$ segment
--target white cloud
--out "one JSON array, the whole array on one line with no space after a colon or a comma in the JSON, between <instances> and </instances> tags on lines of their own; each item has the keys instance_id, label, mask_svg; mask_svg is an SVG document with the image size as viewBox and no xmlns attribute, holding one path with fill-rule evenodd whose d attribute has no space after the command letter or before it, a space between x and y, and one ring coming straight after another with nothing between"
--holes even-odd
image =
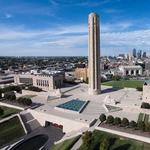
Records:
<instances>
[{"instance_id":1,"label":"white cloud","mask_svg":"<svg viewBox=\"0 0 150 150\"><path fill-rule=\"evenodd\" d=\"M57 55L59 56L64 55L87 55L87 45L88 37L87 32L88 28L87 25L82 24L80 25L60 26L55 28L51 28L44 30L28 30L23 28L17 27L18 28L2 27L0 25L0 51L1 55ZM101 35L101 44L102 54L105 55L105 54L109 55L118 53L118 51L123 52L127 52L133 48L142 49L149 49L150 45L150 30L146 30L128 31L124 31L116 32L115 27L122 27L123 30L127 28L131 25L129 24L120 23L120 24L117 23L113 25L114 29L110 29L111 25L103 25Z\"/></svg>"}]
</instances>

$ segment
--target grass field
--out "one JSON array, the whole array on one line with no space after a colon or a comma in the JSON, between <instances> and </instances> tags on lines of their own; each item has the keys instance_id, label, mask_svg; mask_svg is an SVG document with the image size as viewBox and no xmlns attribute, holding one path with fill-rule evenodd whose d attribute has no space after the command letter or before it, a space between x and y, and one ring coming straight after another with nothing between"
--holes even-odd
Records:
<instances>
[{"instance_id":1,"label":"grass field","mask_svg":"<svg viewBox=\"0 0 150 150\"><path fill-rule=\"evenodd\" d=\"M136 80L122 80L118 81L110 81L102 83L102 85L110 86L115 87L122 88L126 87L131 88L143 87L144 81Z\"/></svg>"},{"instance_id":2,"label":"grass field","mask_svg":"<svg viewBox=\"0 0 150 150\"><path fill-rule=\"evenodd\" d=\"M66 140L64 142L51 146L53 147L49 150L70 150L71 148L76 142L80 137L81 136L77 136L77 137Z\"/></svg>"},{"instance_id":3,"label":"grass field","mask_svg":"<svg viewBox=\"0 0 150 150\"><path fill-rule=\"evenodd\" d=\"M95 130L92 135L92 142L90 148L89 146L89 150L99 150L100 145L104 139L107 139L109 142L109 148L107 149L112 150L150 150L150 144L148 144L141 142L125 138L115 135L109 133L103 132L96 130ZM78 149L81 150L85 150L84 145L80 145L82 146Z\"/></svg>"},{"instance_id":4,"label":"grass field","mask_svg":"<svg viewBox=\"0 0 150 150\"><path fill-rule=\"evenodd\" d=\"M0 124L0 147L3 146L3 145L8 143L11 142L17 138L18 138L24 135L25 134L22 126L18 118L19 117L15 117L11 119Z\"/></svg>"},{"instance_id":5,"label":"grass field","mask_svg":"<svg viewBox=\"0 0 150 150\"><path fill-rule=\"evenodd\" d=\"M20 110L16 109L3 106L0 106L4 111L4 113L1 117L0 115L0 119L4 118L16 113L20 112Z\"/></svg>"}]
</instances>

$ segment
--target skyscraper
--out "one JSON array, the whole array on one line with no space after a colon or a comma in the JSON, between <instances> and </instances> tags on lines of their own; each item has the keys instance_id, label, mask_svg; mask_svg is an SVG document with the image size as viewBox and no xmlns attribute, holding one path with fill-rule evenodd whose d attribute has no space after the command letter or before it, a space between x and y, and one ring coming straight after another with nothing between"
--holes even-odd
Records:
<instances>
[{"instance_id":1,"label":"skyscraper","mask_svg":"<svg viewBox=\"0 0 150 150\"><path fill-rule=\"evenodd\" d=\"M99 22L99 18L97 14L95 13L91 13L90 15L89 13L88 23L89 31L88 48L88 59L89 75L89 94L92 95L96 95L100 93L101 92L101 88L100 83L101 85L100 74L100 37Z\"/></svg>"},{"instance_id":2,"label":"skyscraper","mask_svg":"<svg viewBox=\"0 0 150 150\"><path fill-rule=\"evenodd\" d=\"M133 56L135 59L136 55L136 49L134 47L133 52Z\"/></svg>"}]
</instances>

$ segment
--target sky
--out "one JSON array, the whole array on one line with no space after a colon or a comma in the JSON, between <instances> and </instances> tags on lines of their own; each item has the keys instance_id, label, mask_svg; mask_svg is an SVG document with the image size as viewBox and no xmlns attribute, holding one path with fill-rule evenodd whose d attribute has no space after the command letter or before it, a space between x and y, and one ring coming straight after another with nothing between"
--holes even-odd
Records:
<instances>
[{"instance_id":1,"label":"sky","mask_svg":"<svg viewBox=\"0 0 150 150\"><path fill-rule=\"evenodd\" d=\"M100 31L101 55L117 55L120 53L131 53L133 48L140 49L150 54L150 0L0 0L0 56L87 56L88 52L88 14L92 12L96 12L100 18Z\"/></svg>"}]
</instances>

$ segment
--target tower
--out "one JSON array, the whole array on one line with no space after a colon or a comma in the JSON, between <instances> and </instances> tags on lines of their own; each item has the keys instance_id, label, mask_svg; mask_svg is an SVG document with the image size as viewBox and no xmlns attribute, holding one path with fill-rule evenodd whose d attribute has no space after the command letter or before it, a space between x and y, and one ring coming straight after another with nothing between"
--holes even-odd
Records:
<instances>
[{"instance_id":1,"label":"tower","mask_svg":"<svg viewBox=\"0 0 150 150\"><path fill-rule=\"evenodd\" d=\"M89 31L88 48L88 59L89 75L89 94L92 95L96 95L100 93L101 92L101 88L100 83L101 85L100 74L100 37L99 22L99 18L97 14L95 13L91 13L90 15L89 13L88 23Z\"/></svg>"}]
</instances>

